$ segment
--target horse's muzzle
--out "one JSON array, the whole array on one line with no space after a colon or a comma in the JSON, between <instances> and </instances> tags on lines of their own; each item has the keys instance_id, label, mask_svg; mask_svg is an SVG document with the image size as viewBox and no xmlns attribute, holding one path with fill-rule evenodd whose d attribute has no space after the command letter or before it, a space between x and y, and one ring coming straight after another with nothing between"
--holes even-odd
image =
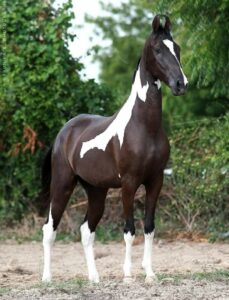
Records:
<instances>
[{"instance_id":1,"label":"horse's muzzle","mask_svg":"<svg viewBox=\"0 0 229 300\"><path fill-rule=\"evenodd\" d=\"M187 83L185 86L183 79L179 79L176 81L171 84L170 83L170 87L172 91L173 95L177 96L184 95L186 91L187 87Z\"/></svg>"}]
</instances>

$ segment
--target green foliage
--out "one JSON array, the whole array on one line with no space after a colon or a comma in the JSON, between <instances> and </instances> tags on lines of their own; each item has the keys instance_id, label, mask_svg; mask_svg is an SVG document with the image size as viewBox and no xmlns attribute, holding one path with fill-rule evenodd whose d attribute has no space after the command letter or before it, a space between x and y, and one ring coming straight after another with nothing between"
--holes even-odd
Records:
<instances>
[{"instance_id":1,"label":"green foliage","mask_svg":"<svg viewBox=\"0 0 229 300\"><path fill-rule=\"evenodd\" d=\"M0 129L0 167L2 176L0 178L0 218L19 219L26 209L32 209L35 203L35 199L39 189L39 178L41 162L45 150L53 141L58 131L68 119L82 112L109 114L113 109L111 105L113 97L109 90L102 85L98 85L92 80L84 82L80 78L78 74L82 67L78 60L73 58L69 52L68 41L75 37L69 32L73 15L71 1L67 1L62 7L56 10L46 1L40 0L36 1L29 0L1 1L1 33L0 61L2 82L0 92L0 112L1 116Z\"/></svg>"},{"instance_id":2,"label":"green foliage","mask_svg":"<svg viewBox=\"0 0 229 300\"><path fill-rule=\"evenodd\" d=\"M112 222L111 221L109 225L98 225L97 229L96 230L96 239L101 242L104 243L108 242L109 241L119 241L123 239L123 230L124 229L120 228L120 224L112 224Z\"/></svg>"},{"instance_id":3,"label":"green foliage","mask_svg":"<svg viewBox=\"0 0 229 300\"><path fill-rule=\"evenodd\" d=\"M175 32L179 31L179 38L185 53L184 57L184 61L190 73L192 81L196 81L199 87L208 87L211 94L217 97L224 97L229 98L229 84L228 80L229 74L229 62L228 58L229 40L225 38L229 33L229 0L224 0L214 1L216 0L204 1L196 0L192 2L181 0L163 0L156 3L146 4L148 8L161 13L169 14L172 18L177 20L174 26ZM137 4L143 1L136 0Z\"/></svg>"},{"instance_id":4,"label":"green foliage","mask_svg":"<svg viewBox=\"0 0 229 300\"><path fill-rule=\"evenodd\" d=\"M104 49L99 46L94 47L95 51L95 59L99 61L102 68L100 77L102 81L107 83L111 87L119 91L119 98L124 100L130 89L130 82L146 38L151 31L151 23L154 14L162 13L170 16L173 25L172 30L174 38L181 46L181 60L183 64L184 70L189 80L189 88L187 93L184 97L176 98L176 105L174 105L173 97L168 89L163 91L164 109L167 121L170 121L171 117L175 115L180 115L183 119L204 116L219 116L224 114L229 108L229 83L228 79L229 65L229 40L225 38L228 34L229 26L229 9L228 0L213 1L198 1L190 2L183 0L174 1L164 0L160 1L136 0L130 0L128 3L124 3L118 8L113 5L101 5L106 12L110 12L107 16L99 18L87 18L88 22L93 22L97 27L97 33L103 35L104 38L110 40L110 46Z\"/></svg>"},{"instance_id":5,"label":"green foliage","mask_svg":"<svg viewBox=\"0 0 229 300\"><path fill-rule=\"evenodd\" d=\"M222 231L227 229L229 224L229 205L228 200L229 188L229 149L228 145L229 135L229 113L224 118L218 119L205 119L198 123L183 123L183 130L179 124L179 129L174 129L170 142L171 146L171 160L173 172L172 176L168 177L165 184L167 190L166 194L169 201L169 207L170 217L184 225L187 231L192 231L198 227L205 231L211 231L215 230Z\"/></svg>"},{"instance_id":6,"label":"green foliage","mask_svg":"<svg viewBox=\"0 0 229 300\"><path fill-rule=\"evenodd\" d=\"M96 24L96 34L104 36L102 37L111 41L111 45L105 48L97 45L93 48L94 52L94 59L99 61L101 65L101 72L100 77L101 81L107 83L110 87L118 92L119 98L123 101L129 92L131 87L131 82L138 60L140 57L144 42L146 37L150 31L151 15L150 18L140 6L136 6L132 0L127 3L123 3L121 7L118 8L111 4L104 4L100 2L103 10L110 13L110 15L106 17L97 17L95 18L87 16L86 20Z\"/></svg>"}]
</instances>

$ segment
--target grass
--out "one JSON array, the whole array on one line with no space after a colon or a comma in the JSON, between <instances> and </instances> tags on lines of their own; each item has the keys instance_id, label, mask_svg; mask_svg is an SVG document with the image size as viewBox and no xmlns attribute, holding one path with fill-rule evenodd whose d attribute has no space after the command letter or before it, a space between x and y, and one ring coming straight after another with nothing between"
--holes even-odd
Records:
<instances>
[{"instance_id":1,"label":"grass","mask_svg":"<svg viewBox=\"0 0 229 300\"><path fill-rule=\"evenodd\" d=\"M38 229L36 230L29 232L31 233L25 234L24 235L19 231L18 233L14 231L12 232L5 232L5 234L0 234L0 241L13 240L17 242L19 244L26 242L33 242L31 241L41 242L43 237L42 229ZM80 240L80 233L75 234L71 233L58 232L56 237L56 241L63 241L64 243L75 242Z\"/></svg>"},{"instance_id":2,"label":"grass","mask_svg":"<svg viewBox=\"0 0 229 300\"><path fill-rule=\"evenodd\" d=\"M190 278L196 280L202 280L204 279L210 281L228 280L229 280L229 270L227 269L221 269L223 270L218 270L211 272L197 272L190 275Z\"/></svg>"},{"instance_id":3,"label":"grass","mask_svg":"<svg viewBox=\"0 0 229 300\"><path fill-rule=\"evenodd\" d=\"M203 280L212 281L210 282L216 281L229 280L229 270L227 269L222 269L220 270L216 270L212 272L197 272L189 274L169 274L161 273L157 274L157 277L160 283L161 282L166 281L166 279L171 279L173 283L177 284L181 283L181 281L186 279L189 280L195 280L199 281Z\"/></svg>"},{"instance_id":4,"label":"grass","mask_svg":"<svg viewBox=\"0 0 229 300\"><path fill-rule=\"evenodd\" d=\"M29 242L34 241L41 242L43 237L42 228L35 228L33 231L32 229L27 233L26 233L21 230L6 230L0 233L0 241L11 240L13 240L20 244L24 242ZM118 227L112 224L107 226L99 224L96 230L96 240L102 242L102 243L106 243L110 241L119 241L123 239L123 230L118 229ZM79 229L76 233L60 232L62 231L57 232L56 241L63 241L64 243L75 242L80 241L81 237L80 236L80 232Z\"/></svg>"},{"instance_id":5,"label":"grass","mask_svg":"<svg viewBox=\"0 0 229 300\"><path fill-rule=\"evenodd\" d=\"M184 274L171 274L159 273L158 275L157 273L157 278L159 281L160 282L164 282L168 281L168 278L170 282L174 284L180 284L183 279L185 279Z\"/></svg>"},{"instance_id":6,"label":"grass","mask_svg":"<svg viewBox=\"0 0 229 300\"><path fill-rule=\"evenodd\" d=\"M20 288L0 287L0 297L12 291L16 291L21 292L29 290L38 290L40 291L55 290L55 293L59 292L67 294L72 294L76 293L89 282L81 278L75 278L77 279L72 279L64 281L54 281L51 283L42 283L42 282L26 287Z\"/></svg>"},{"instance_id":7,"label":"grass","mask_svg":"<svg viewBox=\"0 0 229 300\"><path fill-rule=\"evenodd\" d=\"M2 296L2 295L7 293L11 291L11 288L5 287L0 287L0 296Z\"/></svg>"},{"instance_id":8,"label":"grass","mask_svg":"<svg viewBox=\"0 0 229 300\"><path fill-rule=\"evenodd\" d=\"M78 295L81 293L81 289L85 287L90 290L95 288L86 280L82 278L76 278L64 281L55 281L51 283L39 283L32 285L28 287L18 288L11 288L6 287L0 288L0 297L8 294L10 297L10 294L14 295L30 291L33 295L38 294L45 295L52 294L54 300L56 295L65 295L64 297L68 297L67 295ZM170 274L160 273L156 275L160 284L165 284L167 283L171 285L181 285L184 280L199 282L203 280L210 282L217 282L221 281L228 282L229 278L229 270L225 269L223 269L210 272L197 272L190 274ZM137 280L144 284L144 276L140 276ZM103 280L99 288L101 289L103 288ZM107 285L106 280L104 283Z\"/></svg>"},{"instance_id":9,"label":"grass","mask_svg":"<svg viewBox=\"0 0 229 300\"><path fill-rule=\"evenodd\" d=\"M85 286L88 282L87 280L80 278L75 278L77 279L72 279L64 281L54 281L51 283L43 283L43 282L30 286L30 289L34 289L32 288L39 289L45 289L54 288L57 290L62 290L67 288L71 290L78 290Z\"/></svg>"}]
</instances>

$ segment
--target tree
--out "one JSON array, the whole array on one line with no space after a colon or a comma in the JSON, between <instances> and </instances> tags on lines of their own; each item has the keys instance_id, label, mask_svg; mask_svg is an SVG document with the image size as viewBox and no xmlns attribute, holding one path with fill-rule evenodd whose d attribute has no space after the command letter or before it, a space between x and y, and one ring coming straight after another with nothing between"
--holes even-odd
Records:
<instances>
[{"instance_id":1,"label":"tree","mask_svg":"<svg viewBox=\"0 0 229 300\"><path fill-rule=\"evenodd\" d=\"M228 36L229 24L229 9L228 0L213 1L200 1L188 2L183 0L173 1L164 0L160 1L136 0L131 0L127 3L124 3L118 8L113 5L102 5L103 9L111 14L108 16L94 19L88 16L87 21L97 24L97 30L105 38L111 40L110 47L103 49L98 46L94 47L95 53L95 59L100 61L102 69L100 79L111 87L119 90L123 99L130 85L131 77L145 40L151 29L151 25L153 14L152 12L166 14L170 16L173 24L173 32L175 40L180 44L182 51L181 53L184 69L189 79L190 85L189 90L186 96L181 98L176 98L177 105L174 107L174 101L171 101L171 93L167 92L167 96L164 102L165 112L168 118L172 115L180 115L184 118L190 117L207 116L218 116L225 113L229 106L229 83L228 79L229 65L228 55L229 41L224 37Z\"/></svg>"},{"instance_id":2,"label":"tree","mask_svg":"<svg viewBox=\"0 0 229 300\"><path fill-rule=\"evenodd\" d=\"M111 45L105 48L98 45L93 47L94 53L94 59L99 61L101 65L101 69L100 78L102 82L106 82L111 88L116 90L121 97L126 96L128 93L131 86L132 77L142 50L144 41L150 30L151 16L147 15L145 9L138 6L131 0L127 3L123 3L121 7L118 8L111 4L104 4L100 2L102 9L110 13L110 16L93 18L87 15L86 20L89 22L95 23L96 27L96 34L104 36L102 37L111 41Z\"/></svg>"},{"instance_id":3,"label":"tree","mask_svg":"<svg viewBox=\"0 0 229 300\"><path fill-rule=\"evenodd\" d=\"M55 10L48 1L38 0L16 0L14 1L1 1L1 36L0 59L2 84L0 90L0 111L1 115L0 132L0 167L3 174L0 179L0 216L7 212L9 217L20 217L25 208L31 207L39 190L39 178L41 159L44 155L45 150L53 141L58 131L68 119L82 112L99 113L110 113L112 109L112 101L113 97L110 91L102 85L98 85L92 80L83 82L77 73L84 67L70 55L67 42L75 37L69 31L73 17L71 1L67 1L61 8Z\"/></svg>"}]
</instances>

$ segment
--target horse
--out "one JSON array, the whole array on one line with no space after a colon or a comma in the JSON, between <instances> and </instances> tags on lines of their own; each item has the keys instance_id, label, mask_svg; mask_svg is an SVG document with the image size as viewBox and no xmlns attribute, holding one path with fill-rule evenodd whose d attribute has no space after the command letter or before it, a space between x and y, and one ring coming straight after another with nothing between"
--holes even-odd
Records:
<instances>
[{"instance_id":1,"label":"horse","mask_svg":"<svg viewBox=\"0 0 229 300\"><path fill-rule=\"evenodd\" d=\"M164 15L156 15L152 22L152 30L145 43L132 83L130 95L119 111L112 116L106 117L97 115L83 114L75 117L68 121L59 132L44 161L43 170L43 194L48 202L49 213L43 229L44 268L42 280L47 282L51 281L50 263L51 259L51 248L55 240L57 228L68 201L78 181L85 190L88 198L88 205L86 215L80 227L81 239L87 263L89 281L96 283L100 281L96 267L93 248L96 227L104 212L105 200L109 188L121 188L121 195L125 220L124 231L124 238L126 247L123 267L125 283L133 280L131 270L132 245L135 237L134 210L133 206L135 193L140 185L144 185L146 192L144 226L144 249L142 265L146 275L145 282L151 282L156 278L152 266L152 249L155 225L154 220L157 201L163 182L163 172L169 157L170 149L168 139L162 125L162 106L161 81L168 85L175 96L184 95L188 81L182 69L180 61L180 48L171 36L171 23L169 17Z\"/></svg>"}]
</instances>

